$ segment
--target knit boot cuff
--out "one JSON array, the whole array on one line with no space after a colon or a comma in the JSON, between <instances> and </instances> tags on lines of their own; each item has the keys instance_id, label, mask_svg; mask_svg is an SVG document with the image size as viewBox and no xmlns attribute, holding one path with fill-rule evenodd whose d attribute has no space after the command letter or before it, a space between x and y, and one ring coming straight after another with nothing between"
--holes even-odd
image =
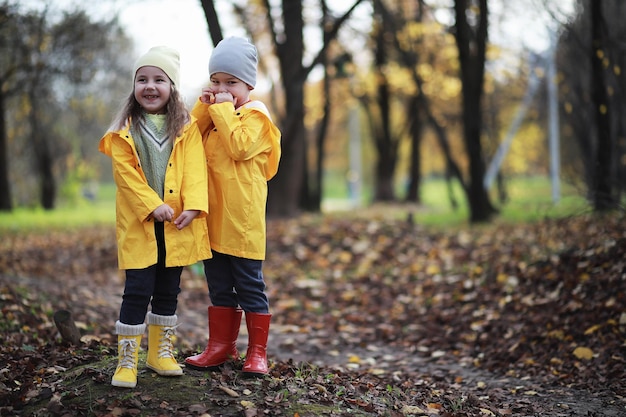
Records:
<instances>
[{"instance_id":1,"label":"knit boot cuff","mask_svg":"<svg viewBox=\"0 0 626 417\"><path fill-rule=\"evenodd\" d=\"M146 324L131 325L123 323L118 320L115 325L115 330L117 335L128 336L136 336L141 335L145 332Z\"/></svg>"},{"instance_id":2,"label":"knit boot cuff","mask_svg":"<svg viewBox=\"0 0 626 417\"><path fill-rule=\"evenodd\" d=\"M147 317L147 323L150 325L173 326L175 326L177 322L177 315L166 316L160 315L155 314L151 312L148 312Z\"/></svg>"}]
</instances>

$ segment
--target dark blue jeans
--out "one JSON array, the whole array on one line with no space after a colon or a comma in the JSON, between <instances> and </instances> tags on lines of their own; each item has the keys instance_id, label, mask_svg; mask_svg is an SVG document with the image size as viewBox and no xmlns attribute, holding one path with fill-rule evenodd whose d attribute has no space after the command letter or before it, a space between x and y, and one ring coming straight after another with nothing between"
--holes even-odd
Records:
<instances>
[{"instance_id":1,"label":"dark blue jeans","mask_svg":"<svg viewBox=\"0 0 626 417\"><path fill-rule=\"evenodd\" d=\"M262 261L243 258L227 255L213 251L213 259L204 260L204 269L211 301L214 306L227 307L235 307L239 306L246 312L269 313L269 302L265 290L265 284L262 271Z\"/></svg>"},{"instance_id":2,"label":"dark blue jeans","mask_svg":"<svg viewBox=\"0 0 626 417\"><path fill-rule=\"evenodd\" d=\"M155 233L157 242L158 254L157 264L151 266L144 269L130 269L125 271L126 276L125 285L119 319L124 324L134 325L144 323L149 303L151 305L151 310L154 314L168 316L174 315L177 308L177 298L180 291L180 279L183 267L165 267L165 255L164 224L160 222L155 222Z\"/></svg>"}]
</instances>

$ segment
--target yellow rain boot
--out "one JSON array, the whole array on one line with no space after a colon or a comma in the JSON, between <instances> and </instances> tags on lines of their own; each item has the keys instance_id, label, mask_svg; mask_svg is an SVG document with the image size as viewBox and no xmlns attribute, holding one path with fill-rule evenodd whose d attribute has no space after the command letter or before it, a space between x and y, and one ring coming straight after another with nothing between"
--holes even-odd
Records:
<instances>
[{"instance_id":1,"label":"yellow rain boot","mask_svg":"<svg viewBox=\"0 0 626 417\"><path fill-rule=\"evenodd\" d=\"M173 354L173 346L172 339L174 335L177 319L177 315L167 316L158 315L148 312L147 318L149 339L148 340L148 347L147 366L158 374L164 376L178 376L183 374L182 368L178 364Z\"/></svg>"},{"instance_id":2,"label":"yellow rain boot","mask_svg":"<svg viewBox=\"0 0 626 417\"><path fill-rule=\"evenodd\" d=\"M111 382L113 386L130 388L134 388L137 383L137 374L138 352L140 348L141 340L145 331L145 324L133 325L126 325L117 320L116 325L116 332L118 335L118 364L114 375Z\"/></svg>"}]
</instances>

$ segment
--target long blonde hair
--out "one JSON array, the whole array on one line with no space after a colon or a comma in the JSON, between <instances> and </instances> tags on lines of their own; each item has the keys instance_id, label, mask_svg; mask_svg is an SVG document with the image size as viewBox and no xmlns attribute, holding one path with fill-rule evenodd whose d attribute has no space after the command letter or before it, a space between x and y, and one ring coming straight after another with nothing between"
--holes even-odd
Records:
<instances>
[{"instance_id":1,"label":"long blonde hair","mask_svg":"<svg viewBox=\"0 0 626 417\"><path fill-rule=\"evenodd\" d=\"M171 85L171 94L165 109L167 130L169 138L173 141L176 137L182 133L184 126L190 121L190 116L181 95L173 83ZM133 129L138 130L139 122L143 120L143 112L141 106L135 98L134 89L126 99L121 109L114 119L110 130L119 130L127 126L128 122L131 121Z\"/></svg>"}]
</instances>

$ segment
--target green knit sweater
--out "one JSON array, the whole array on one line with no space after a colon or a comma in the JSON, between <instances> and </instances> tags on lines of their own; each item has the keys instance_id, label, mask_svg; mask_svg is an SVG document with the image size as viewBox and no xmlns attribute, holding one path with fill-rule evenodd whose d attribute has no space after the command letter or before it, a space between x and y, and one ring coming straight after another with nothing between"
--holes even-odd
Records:
<instances>
[{"instance_id":1,"label":"green knit sweater","mask_svg":"<svg viewBox=\"0 0 626 417\"><path fill-rule=\"evenodd\" d=\"M140 161L150 187L156 191L162 200L164 197L164 185L166 168L173 148L172 142L167 135L166 115L144 113L144 121L140 122L138 131L131 129L131 133L136 145Z\"/></svg>"}]
</instances>

